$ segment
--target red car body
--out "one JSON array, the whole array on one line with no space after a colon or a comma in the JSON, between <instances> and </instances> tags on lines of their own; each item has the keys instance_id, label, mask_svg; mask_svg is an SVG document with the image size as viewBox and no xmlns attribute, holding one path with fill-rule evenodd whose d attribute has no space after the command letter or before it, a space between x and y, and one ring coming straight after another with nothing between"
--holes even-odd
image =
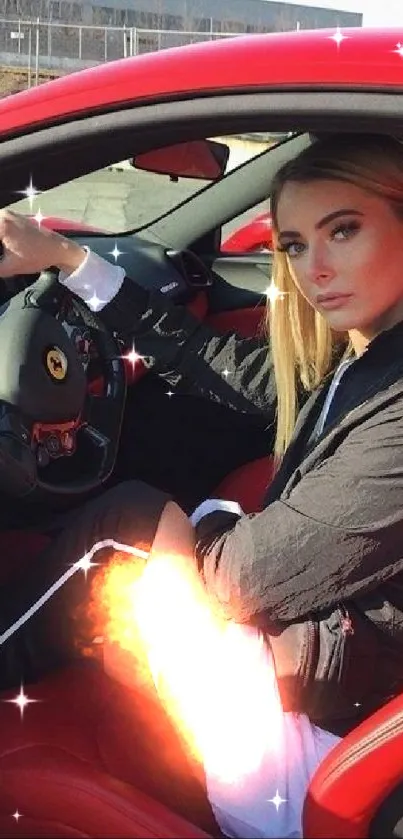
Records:
<instances>
[{"instance_id":1,"label":"red car body","mask_svg":"<svg viewBox=\"0 0 403 839\"><path fill-rule=\"evenodd\" d=\"M272 250L273 246L272 235L272 219L270 213L266 212L258 215L249 222L242 225L238 228L225 239L222 245L222 250L225 252L245 253L266 250Z\"/></svg>"},{"instance_id":2,"label":"red car body","mask_svg":"<svg viewBox=\"0 0 403 839\"><path fill-rule=\"evenodd\" d=\"M354 29L249 36L201 44L139 56L76 73L0 101L0 147L15 138L84 116L98 115L130 105L139 106L228 94L236 98L248 92L267 91L285 95L313 91L372 93L387 97L391 92L400 95L403 114L403 29L382 31ZM0 836L51 836L201 837L200 831L136 790L129 759L119 749L117 691L109 686L109 696L100 711L97 701L99 687L91 676L86 688L76 673L56 675L42 686L41 696L48 700L28 708L24 722L15 724L13 706L0 704ZM304 816L304 837L366 837L374 814L385 799L403 780L403 696L396 698L353 731L328 757L314 777L306 801ZM265 213L231 235L224 246L227 251L252 251L267 248L270 240L270 216ZM54 218L45 222L61 230L84 227ZM22 814L21 820L11 818L14 810Z\"/></svg>"},{"instance_id":3,"label":"red car body","mask_svg":"<svg viewBox=\"0 0 403 839\"><path fill-rule=\"evenodd\" d=\"M357 28L341 31L317 31L260 35L209 42L142 55L76 73L0 101L0 138L85 113L94 112L134 101L162 100L173 95L197 97L209 91L231 92L269 88L285 89L296 86L302 90L307 86L318 84L322 87L371 88L394 88L403 82L402 33L397 30L372 31Z\"/></svg>"},{"instance_id":4,"label":"red car body","mask_svg":"<svg viewBox=\"0 0 403 839\"><path fill-rule=\"evenodd\" d=\"M249 222L239 227L225 239L222 245L223 252L252 252L272 248L272 225L270 213L266 213L257 216ZM102 233L103 231L83 223L53 216L46 216L42 222L43 226L61 233L69 232L73 231L78 232L83 232Z\"/></svg>"}]
</instances>

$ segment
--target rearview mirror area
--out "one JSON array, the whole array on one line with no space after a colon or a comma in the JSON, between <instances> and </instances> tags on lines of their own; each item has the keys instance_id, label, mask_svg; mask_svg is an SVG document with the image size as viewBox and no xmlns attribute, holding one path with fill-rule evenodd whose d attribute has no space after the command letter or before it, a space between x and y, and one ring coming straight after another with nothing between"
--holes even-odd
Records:
<instances>
[{"instance_id":1,"label":"rearview mirror area","mask_svg":"<svg viewBox=\"0 0 403 839\"><path fill-rule=\"evenodd\" d=\"M131 164L134 168L158 174L164 174L170 176L174 180L181 178L186 178L210 181L216 181L225 174L230 152L229 146L216 141L203 139L178 144L142 153L132 158Z\"/></svg>"}]
</instances>

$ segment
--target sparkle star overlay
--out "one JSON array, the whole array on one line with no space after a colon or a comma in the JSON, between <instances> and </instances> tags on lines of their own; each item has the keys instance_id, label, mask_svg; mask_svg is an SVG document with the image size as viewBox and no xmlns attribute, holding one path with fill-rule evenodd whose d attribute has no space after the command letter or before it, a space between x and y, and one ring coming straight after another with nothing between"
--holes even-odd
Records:
<instances>
[{"instance_id":1,"label":"sparkle star overlay","mask_svg":"<svg viewBox=\"0 0 403 839\"><path fill-rule=\"evenodd\" d=\"M272 280L270 285L264 292L268 302L273 305L279 300L283 300L287 292L283 292L278 289L273 280Z\"/></svg>"},{"instance_id":2,"label":"sparkle star overlay","mask_svg":"<svg viewBox=\"0 0 403 839\"><path fill-rule=\"evenodd\" d=\"M115 258L115 264L121 255L124 255L124 252L121 252L118 247L117 244L116 240L115 243L115 245L113 250L107 253Z\"/></svg>"},{"instance_id":3,"label":"sparkle star overlay","mask_svg":"<svg viewBox=\"0 0 403 839\"><path fill-rule=\"evenodd\" d=\"M33 217L39 227L41 226L42 222L45 218L45 217L41 212L40 207L37 212Z\"/></svg>"},{"instance_id":4,"label":"sparkle star overlay","mask_svg":"<svg viewBox=\"0 0 403 839\"><path fill-rule=\"evenodd\" d=\"M122 356L122 360L123 359L129 362L132 366L134 368L138 362L143 360L143 356L137 353L134 343L131 350L127 353Z\"/></svg>"},{"instance_id":5,"label":"sparkle star overlay","mask_svg":"<svg viewBox=\"0 0 403 839\"><path fill-rule=\"evenodd\" d=\"M40 700L33 699L29 697L24 691L23 685L21 683L20 692L12 699L2 700L8 703L15 704L18 708L20 712L21 719L23 719L25 709L29 704L38 702Z\"/></svg>"},{"instance_id":6,"label":"sparkle star overlay","mask_svg":"<svg viewBox=\"0 0 403 839\"><path fill-rule=\"evenodd\" d=\"M17 194L24 196L28 200L31 212L33 208L33 203L37 195L41 194L41 191L37 189L34 185L32 180L32 176L31 176L29 185L24 189L26 190L17 191Z\"/></svg>"},{"instance_id":7,"label":"sparkle star overlay","mask_svg":"<svg viewBox=\"0 0 403 839\"><path fill-rule=\"evenodd\" d=\"M6 630L0 636L0 647L42 607L77 571L82 571L87 579L88 570L98 564L92 562L92 559L97 552L106 548L111 548L118 552L123 552L144 559L148 558L148 552L132 546L118 542L112 538L106 538L95 543L90 550L86 552L83 556L66 570L44 593L31 607ZM13 700L5 700L16 703L17 698ZM23 688L21 690L23 694Z\"/></svg>"},{"instance_id":8,"label":"sparkle star overlay","mask_svg":"<svg viewBox=\"0 0 403 839\"><path fill-rule=\"evenodd\" d=\"M17 808L17 810L12 814L12 818L14 818L17 823L22 816L21 812L20 814Z\"/></svg>"},{"instance_id":9,"label":"sparkle star overlay","mask_svg":"<svg viewBox=\"0 0 403 839\"><path fill-rule=\"evenodd\" d=\"M283 799L280 795L278 790L277 788L275 796L271 799L266 800L274 806L275 806L277 812L278 812L281 805L287 802L287 799Z\"/></svg>"},{"instance_id":10,"label":"sparkle star overlay","mask_svg":"<svg viewBox=\"0 0 403 839\"><path fill-rule=\"evenodd\" d=\"M91 309L91 310L95 312L99 311L106 305L107 301L105 301L98 297L98 296L95 291L94 293L90 299L88 299L87 304Z\"/></svg>"},{"instance_id":11,"label":"sparkle star overlay","mask_svg":"<svg viewBox=\"0 0 403 839\"><path fill-rule=\"evenodd\" d=\"M329 36L329 39L332 40L336 43L338 49L339 49L341 44L344 40L348 39L348 36L343 35L341 31L339 26L337 26L335 34L331 36Z\"/></svg>"}]
</instances>

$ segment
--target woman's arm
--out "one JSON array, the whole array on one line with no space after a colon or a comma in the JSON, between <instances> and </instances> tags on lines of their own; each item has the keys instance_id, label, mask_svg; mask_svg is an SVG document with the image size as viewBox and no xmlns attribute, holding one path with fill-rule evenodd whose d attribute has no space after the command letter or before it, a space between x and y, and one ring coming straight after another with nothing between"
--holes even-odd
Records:
<instances>
[{"instance_id":1,"label":"woman's arm","mask_svg":"<svg viewBox=\"0 0 403 839\"><path fill-rule=\"evenodd\" d=\"M148 292L126 277L121 290L101 314L103 321L122 336L127 344L134 342L136 350L143 358L147 367L166 380L170 385L183 391L208 398L239 411L267 414L274 417L276 394L273 368L267 344L262 338L242 338L233 332L222 335L190 314L185 306L175 305L158 292Z\"/></svg>"},{"instance_id":2,"label":"woman's arm","mask_svg":"<svg viewBox=\"0 0 403 839\"><path fill-rule=\"evenodd\" d=\"M303 476L295 488L275 501L261 513L239 517L229 513L214 512L202 519L197 526L197 560L208 589L227 616L243 622L263 612L269 619L292 621L372 589L383 580L403 570L403 401L385 409L350 433L332 454Z\"/></svg>"},{"instance_id":3,"label":"woman's arm","mask_svg":"<svg viewBox=\"0 0 403 839\"><path fill-rule=\"evenodd\" d=\"M273 368L266 341L262 338L245 339L232 332L221 335L191 314L185 306L174 304L160 292L148 291L124 275L123 269L110 264L97 255L90 252L80 266L70 274L61 276L61 282L81 297L89 307L96 310L110 330L117 332L127 346L133 345L147 367L180 392L202 396L234 409L250 413L263 413L274 420L276 396Z\"/></svg>"},{"instance_id":4,"label":"woman's arm","mask_svg":"<svg viewBox=\"0 0 403 839\"><path fill-rule=\"evenodd\" d=\"M89 307L98 312L108 327L119 334L128 346L135 342L135 350L142 356L147 367L180 390L208 398L239 411L267 416L268 425L274 422L276 392L272 365L264 339L244 339L232 333L222 336L190 314L184 306L176 306L160 293L147 291L125 276L122 267L112 265L75 242L44 228L27 218L4 210L0 215L0 240L3 244L4 254L0 262L0 277L22 274L36 273L50 266L58 267L61 272L60 281L84 300Z\"/></svg>"}]
</instances>

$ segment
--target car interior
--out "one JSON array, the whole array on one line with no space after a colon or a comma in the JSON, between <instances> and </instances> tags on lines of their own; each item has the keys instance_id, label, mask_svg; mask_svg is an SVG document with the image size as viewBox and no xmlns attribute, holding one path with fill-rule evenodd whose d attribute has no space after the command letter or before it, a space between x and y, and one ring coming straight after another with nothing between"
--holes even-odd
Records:
<instances>
[{"instance_id":1,"label":"car interior","mask_svg":"<svg viewBox=\"0 0 403 839\"><path fill-rule=\"evenodd\" d=\"M0 496L10 524L0 536L0 580L17 579L48 542L46 528L51 517L66 512L114 483L133 476L170 492L188 512L208 496L236 499L247 513L259 509L274 469L267 426L261 415L234 418L228 434L228 407L196 396L167 400L167 380L122 361L122 347L83 304L57 286L54 273L9 278L0 289L0 352L7 361L0 376ZM233 331L247 338L259 335L265 343L266 288L270 282L271 249L248 252L225 252L222 227L230 222L236 226L267 202L271 179L277 168L325 131L372 130L401 134L401 97L392 92L387 96L360 91L285 91L205 95L196 99L137 104L62 121L0 138L0 207L13 206L31 179L44 192L117 162L157 149L206 138L269 131L283 136L270 147L135 229L103 233L73 228L63 232L113 262L112 249L116 245L125 274L148 289L164 291L171 303L187 307L192 315L223 334ZM124 698L120 686L81 661L28 687L34 701L21 718L11 701L15 688L0 695L0 836L49 837L207 837L195 819L191 825L165 803L151 798L142 790L135 758L124 747ZM304 807L304 837L367 837L403 835L403 695L358 724L329 755L313 778ZM53 400L52 391L35 384L35 366L26 336L35 318L36 332L50 334L72 362L75 379L65 403ZM10 476L10 427L22 453ZM137 406L135 422L125 423L125 407L130 399ZM194 432L191 451L185 448L182 432L190 423ZM42 453L51 429L56 430L55 452ZM27 427L26 415L41 414L41 421ZM21 364L27 366L25 379L18 378ZM35 443L35 460L26 452ZM33 305L27 314L27 294Z\"/></svg>"}]
</instances>

